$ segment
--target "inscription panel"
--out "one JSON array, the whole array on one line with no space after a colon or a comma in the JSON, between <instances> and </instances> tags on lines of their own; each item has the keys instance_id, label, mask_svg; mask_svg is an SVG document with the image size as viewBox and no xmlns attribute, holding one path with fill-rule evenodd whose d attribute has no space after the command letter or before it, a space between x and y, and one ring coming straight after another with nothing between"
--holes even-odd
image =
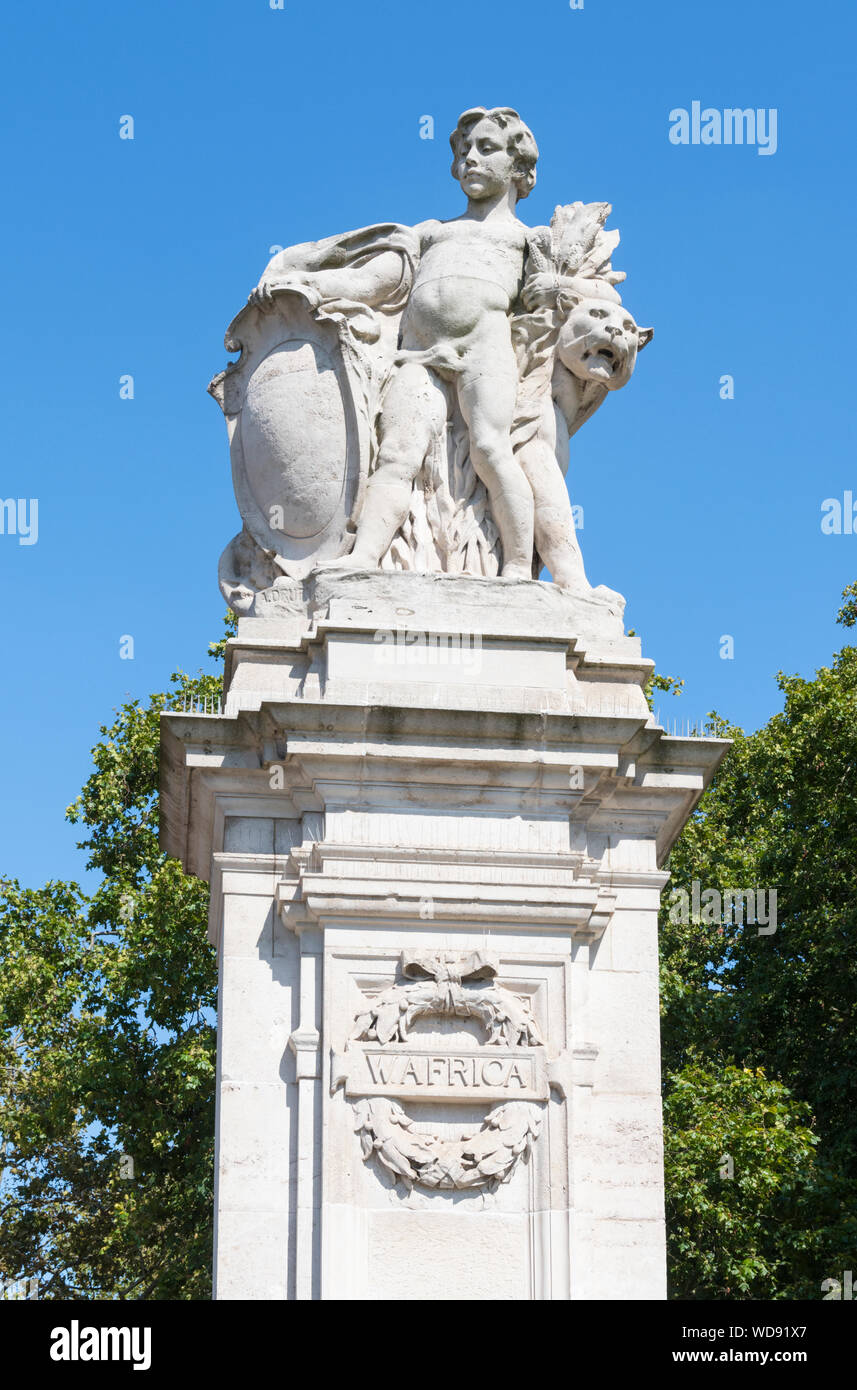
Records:
<instances>
[{"instance_id":1,"label":"inscription panel","mask_svg":"<svg viewBox=\"0 0 857 1390\"><path fill-rule=\"evenodd\" d=\"M420 1048L412 1043L379 1045L351 1043L346 1053L334 1058L334 1078L344 1081L346 1095L350 1097L387 1096L403 1099L426 1099L445 1101L548 1100L549 1090L544 1049L518 1047L511 1049L492 1046L445 1050Z\"/></svg>"}]
</instances>

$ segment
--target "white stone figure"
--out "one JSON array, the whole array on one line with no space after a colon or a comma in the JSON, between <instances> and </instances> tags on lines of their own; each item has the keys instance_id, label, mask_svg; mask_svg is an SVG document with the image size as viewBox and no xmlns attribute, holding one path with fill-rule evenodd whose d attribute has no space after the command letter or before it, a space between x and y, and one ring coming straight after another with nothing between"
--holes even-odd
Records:
<instances>
[{"instance_id":1,"label":"white stone figure","mask_svg":"<svg viewBox=\"0 0 857 1390\"><path fill-rule=\"evenodd\" d=\"M254 612L255 594L286 576L297 579L320 567L438 571L530 580L545 564L560 587L588 590L565 483L569 438L613 390L626 383L652 330L639 330L614 288L624 277L610 267L618 233L604 231L609 204L558 206L550 228L528 228L516 215L516 203L533 189L538 151L531 131L511 108L475 108L463 113L451 138L454 175L468 199L465 213L448 221L430 220L411 228L390 223L284 250L274 257L226 337L243 355L211 384L230 422L236 490L246 529L227 550L221 565L221 588L237 612ZM328 384L332 372L342 401Z\"/></svg>"}]
</instances>

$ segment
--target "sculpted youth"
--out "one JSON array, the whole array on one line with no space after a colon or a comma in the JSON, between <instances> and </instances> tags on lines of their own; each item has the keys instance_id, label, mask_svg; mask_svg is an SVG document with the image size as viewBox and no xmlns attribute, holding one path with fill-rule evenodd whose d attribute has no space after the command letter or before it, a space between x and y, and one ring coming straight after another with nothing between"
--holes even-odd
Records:
<instances>
[{"instance_id":1,"label":"sculpted youth","mask_svg":"<svg viewBox=\"0 0 857 1390\"><path fill-rule=\"evenodd\" d=\"M228 333L227 346L242 349L242 358L211 384L233 427L233 465L246 528L224 555L220 584L236 612L254 612L256 595L284 576L298 579L320 568L423 570L530 581L546 565L556 585L588 591L565 482L569 439L609 394L627 382L652 330L641 330L621 302L610 260L619 233L604 231L609 204L558 206L550 227L530 228L517 217L517 205L535 185L538 150L532 133L514 109L477 107L462 114L452 135L452 172L467 200L465 212L449 220L430 219L413 227L387 223L278 252ZM308 399L308 370L323 374L336 346L342 361L338 383L346 411L361 417L359 457L348 459L343 426L333 401ZM307 319L336 328L338 343L329 346L304 327ZM289 325L288 337L271 353L273 318ZM330 514L318 515L327 473L330 477ZM300 341L311 344L313 359L295 360ZM286 376L301 371L293 399ZM295 420L299 390L302 419Z\"/></svg>"}]
</instances>

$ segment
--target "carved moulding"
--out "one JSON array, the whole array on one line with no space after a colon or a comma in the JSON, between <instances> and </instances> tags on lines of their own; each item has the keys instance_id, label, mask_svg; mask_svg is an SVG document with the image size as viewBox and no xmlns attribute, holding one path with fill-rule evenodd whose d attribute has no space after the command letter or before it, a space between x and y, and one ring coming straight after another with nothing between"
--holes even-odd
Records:
<instances>
[{"instance_id":1,"label":"carved moulding","mask_svg":"<svg viewBox=\"0 0 857 1390\"><path fill-rule=\"evenodd\" d=\"M538 1137L551 1082L546 1051L527 999L493 983L499 967L491 953L479 951L463 956L442 952L404 952L401 961L402 975L416 983L397 983L383 991L357 1014L345 1053L332 1057L331 1094L342 1084L354 1107L354 1128L360 1139L364 1162L372 1157L406 1189L493 1191L511 1178L519 1163L527 1160ZM502 1100L487 1113L479 1129L469 1128L455 1139L418 1125L398 1101L409 1096L423 1101ZM411 1023L425 1017L477 1019L486 1035L482 1047L448 1050L426 1047L422 1039L410 1038Z\"/></svg>"}]
</instances>

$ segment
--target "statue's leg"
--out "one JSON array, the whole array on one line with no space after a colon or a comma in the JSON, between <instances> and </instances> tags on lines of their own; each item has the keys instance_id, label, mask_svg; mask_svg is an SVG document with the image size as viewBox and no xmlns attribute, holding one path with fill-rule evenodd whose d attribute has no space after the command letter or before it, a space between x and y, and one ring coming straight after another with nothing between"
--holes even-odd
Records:
<instances>
[{"instance_id":1,"label":"statue's leg","mask_svg":"<svg viewBox=\"0 0 857 1390\"><path fill-rule=\"evenodd\" d=\"M511 431L518 386L517 368L511 346L502 351L494 343L490 357L476 370L470 368L461 374L458 384L458 395L461 412L468 427L471 459L475 470L488 492L492 515L500 533L503 552L502 576L531 579L532 573L534 505L532 491L514 455L511 442Z\"/></svg>"},{"instance_id":2,"label":"statue's leg","mask_svg":"<svg viewBox=\"0 0 857 1390\"><path fill-rule=\"evenodd\" d=\"M589 588L575 529L571 505L562 473L554 451L546 440L537 436L522 447L517 456L522 470L532 490L535 503L534 524L536 550L542 563L547 567L555 584L566 589Z\"/></svg>"},{"instance_id":3,"label":"statue's leg","mask_svg":"<svg viewBox=\"0 0 857 1390\"><path fill-rule=\"evenodd\" d=\"M379 428L380 449L377 468L368 482L363 509L358 521L356 542L346 563L363 568L376 568L408 514L413 482L425 458L433 435L445 422L447 406L446 398L439 383L425 366L407 362L396 370L389 384L382 409Z\"/></svg>"}]
</instances>

